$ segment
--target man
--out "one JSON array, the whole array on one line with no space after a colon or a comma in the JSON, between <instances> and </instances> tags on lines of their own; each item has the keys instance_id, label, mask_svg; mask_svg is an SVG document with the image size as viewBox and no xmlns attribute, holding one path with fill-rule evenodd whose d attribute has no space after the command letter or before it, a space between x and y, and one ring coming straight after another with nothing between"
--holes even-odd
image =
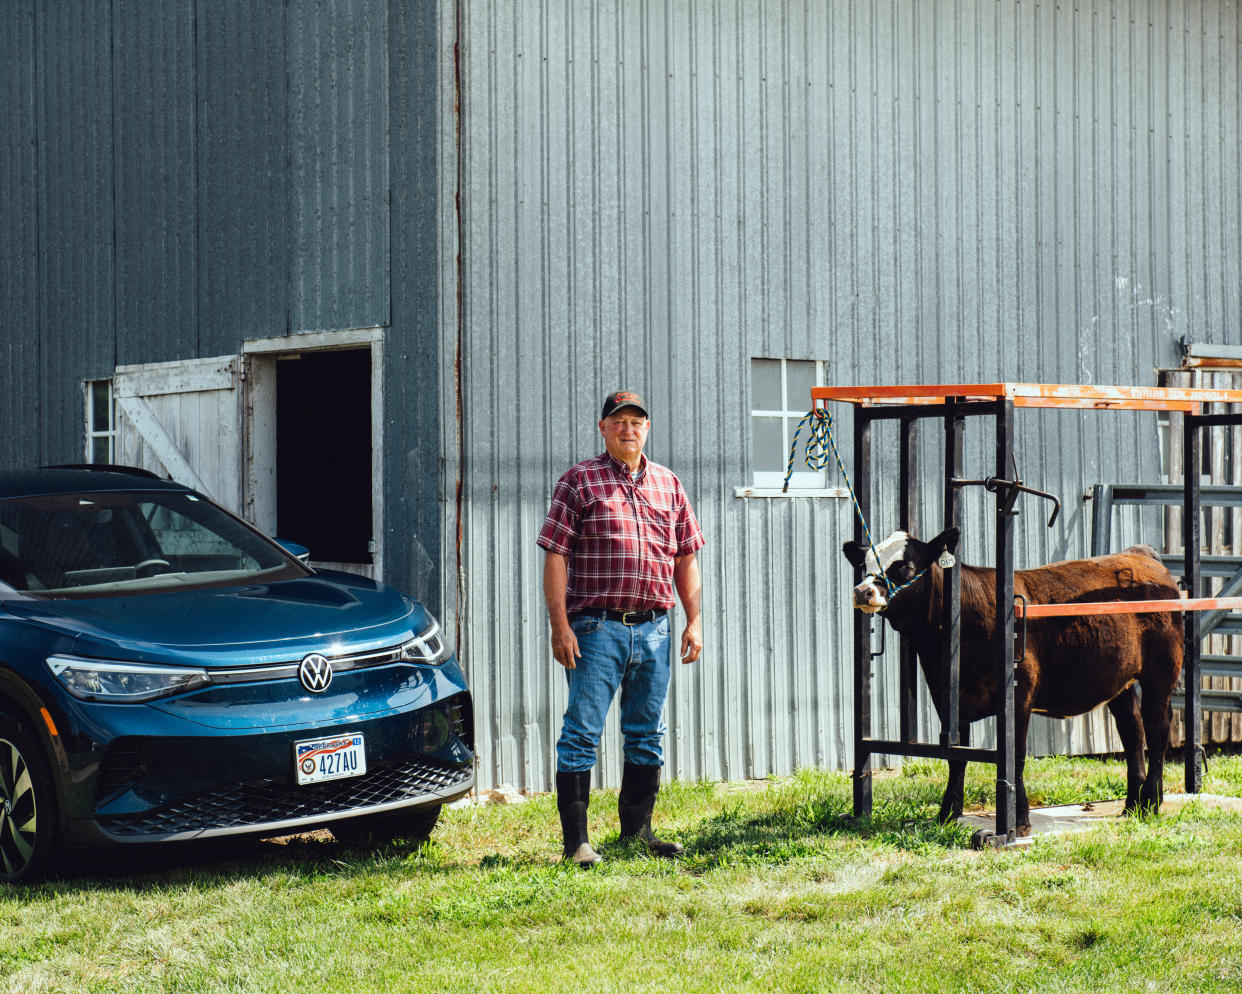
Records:
<instances>
[{"instance_id":1,"label":"man","mask_svg":"<svg viewBox=\"0 0 1242 994\"><path fill-rule=\"evenodd\" d=\"M663 712L671 671L670 635L674 588L688 617L681 639L682 663L693 663L701 653L700 576L695 553L705 542L679 479L669 470L648 460L643 452L650 426L645 400L633 391L616 391L605 398L598 427L607 451L572 467L559 479L537 544L545 549L544 590L551 624L553 656L566 669L569 697L557 746L557 796L566 858L585 868L601 861L588 840L587 815L591 774L608 709L619 687L625 763L619 801L622 840L638 839L654 854L672 858L683 851L679 844L662 841L653 834L650 823L663 763Z\"/></svg>"}]
</instances>

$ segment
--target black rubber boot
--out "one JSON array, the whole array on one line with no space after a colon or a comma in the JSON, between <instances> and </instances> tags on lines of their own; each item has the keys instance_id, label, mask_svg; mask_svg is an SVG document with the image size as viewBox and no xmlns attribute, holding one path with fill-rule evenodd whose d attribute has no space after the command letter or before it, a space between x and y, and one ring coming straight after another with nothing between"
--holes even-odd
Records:
<instances>
[{"instance_id":1,"label":"black rubber boot","mask_svg":"<svg viewBox=\"0 0 1242 994\"><path fill-rule=\"evenodd\" d=\"M579 772L556 772L557 803L564 839L563 858L571 861L581 868L589 868L601 862L602 858L591 846L588 840L588 827L587 816L591 775L591 770Z\"/></svg>"},{"instance_id":2,"label":"black rubber boot","mask_svg":"<svg viewBox=\"0 0 1242 994\"><path fill-rule=\"evenodd\" d=\"M659 788L660 766L642 766L626 763L623 772L622 784L618 800L618 808L620 820L620 841L641 840L652 854L671 859L685 852L680 844L661 840L653 834L650 823L655 800Z\"/></svg>"}]
</instances>

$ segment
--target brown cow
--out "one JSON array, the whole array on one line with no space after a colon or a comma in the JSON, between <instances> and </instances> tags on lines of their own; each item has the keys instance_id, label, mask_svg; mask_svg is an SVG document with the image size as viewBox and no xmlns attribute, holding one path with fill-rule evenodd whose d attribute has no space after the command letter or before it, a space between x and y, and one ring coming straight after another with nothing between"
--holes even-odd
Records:
<instances>
[{"instance_id":1,"label":"brown cow","mask_svg":"<svg viewBox=\"0 0 1242 994\"><path fill-rule=\"evenodd\" d=\"M1182 667L1182 632L1178 613L1155 613L1048 618L1028 621L1024 656L1018 661L1015 676L1016 813L1019 835L1031 832L1023 773L1030 714L1065 717L1083 714L1106 702L1115 720L1127 761L1126 811L1160 809L1164 762L1170 731L1170 698ZM927 544L898 531L872 550L860 543L846 542L843 550L848 561L869 571L854 591L854 606L866 612L883 612L894 629L912 641L943 724L946 715L941 637L943 571L936 561L946 550L951 554L959 541L960 530L952 527ZM1056 563L1014 573L1014 590L1031 604L1179 598L1176 582L1149 546L1137 546L1119 554ZM995 570L962 564L961 573L960 721L963 726L996 713L1000 702L994 635L996 620ZM965 762L953 761L939 816L941 822L962 816ZM890 598L880 572L884 571L894 589L914 580Z\"/></svg>"}]
</instances>

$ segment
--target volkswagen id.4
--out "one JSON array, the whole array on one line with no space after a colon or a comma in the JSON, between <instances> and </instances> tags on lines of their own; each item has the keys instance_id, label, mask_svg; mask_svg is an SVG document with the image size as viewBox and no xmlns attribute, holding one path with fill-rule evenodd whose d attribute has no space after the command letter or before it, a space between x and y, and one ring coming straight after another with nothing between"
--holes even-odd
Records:
<instances>
[{"instance_id":1,"label":"volkswagen id.4","mask_svg":"<svg viewBox=\"0 0 1242 994\"><path fill-rule=\"evenodd\" d=\"M352 574L313 570L285 548L198 492L138 471L65 468L0 473L0 882L30 881L56 867L67 851L102 844L139 845L236 835L275 836L325 827L351 845L427 837L444 803L469 792L474 782L473 704L462 672L435 619L420 604L381 583Z\"/></svg>"}]
</instances>

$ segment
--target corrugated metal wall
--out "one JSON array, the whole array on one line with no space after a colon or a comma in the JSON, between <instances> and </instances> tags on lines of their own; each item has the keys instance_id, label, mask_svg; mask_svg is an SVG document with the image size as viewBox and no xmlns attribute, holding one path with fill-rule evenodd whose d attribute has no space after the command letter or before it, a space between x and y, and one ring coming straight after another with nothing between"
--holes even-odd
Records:
<instances>
[{"instance_id":1,"label":"corrugated metal wall","mask_svg":"<svg viewBox=\"0 0 1242 994\"><path fill-rule=\"evenodd\" d=\"M37 202L34 131L35 108L34 37L33 0L19 6L13 5L10 30L0 31L0 91L9 97L0 101L0 205L4 205L5 237L0 238L0 332L7 362L0 362L0 424L12 438L9 444L15 460L28 463L35 459L39 446L35 420L30 419L30 412L39 410L38 378L31 373L39 369L37 268L38 220L34 207ZM26 430L13 432L19 424Z\"/></svg>"},{"instance_id":2,"label":"corrugated metal wall","mask_svg":"<svg viewBox=\"0 0 1242 994\"><path fill-rule=\"evenodd\" d=\"M446 321L447 351L461 350L462 462L450 453L450 475L463 474L460 634L477 700L484 779L547 787L565 687L549 653L536 537L553 481L571 462L597 452L598 398L617 385L643 390L654 414L649 453L683 476L710 541L703 554L707 648L701 663L676 671L669 709L670 772L692 778L765 776L805 765L850 765L847 580L838 548L853 526L847 501L735 499L733 488L750 483L749 358L759 356L825 359L830 383L1013 380L1155 384L1155 368L1176 365L1176 340L1239 341L1239 321L1239 14L1236 2L961 3L601 1L443 3L444 18L460 17L461 160L445 158L442 187L461 186L462 313L458 332ZM1067 507L1055 530L1043 529L1044 508L1030 503L1021 520L1020 565L1087 552L1089 516L1079 498L1093 481L1157 478L1156 428L1152 415L1020 412L1017 449L1024 478L1061 496ZM1106 746L1101 720L1036 727L1033 748ZM879 450L876 530L896 524L890 442ZM991 559L990 511L974 497L965 553L975 563ZM972 429L968 474L993 473L990 430ZM615 783L621 761L615 724L603 746L602 779ZM1157 519L1124 521L1120 540L1148 539ZM940 519L940 486L929 476L923 521ZM938 461L939 430L925 432L925 466ZM444 267L460 247L446 228ZM442 410L450 423L457 411L446 390ZM451 514L444 534L451 549L458 522Z\"/></svg>"}]
</instances>

